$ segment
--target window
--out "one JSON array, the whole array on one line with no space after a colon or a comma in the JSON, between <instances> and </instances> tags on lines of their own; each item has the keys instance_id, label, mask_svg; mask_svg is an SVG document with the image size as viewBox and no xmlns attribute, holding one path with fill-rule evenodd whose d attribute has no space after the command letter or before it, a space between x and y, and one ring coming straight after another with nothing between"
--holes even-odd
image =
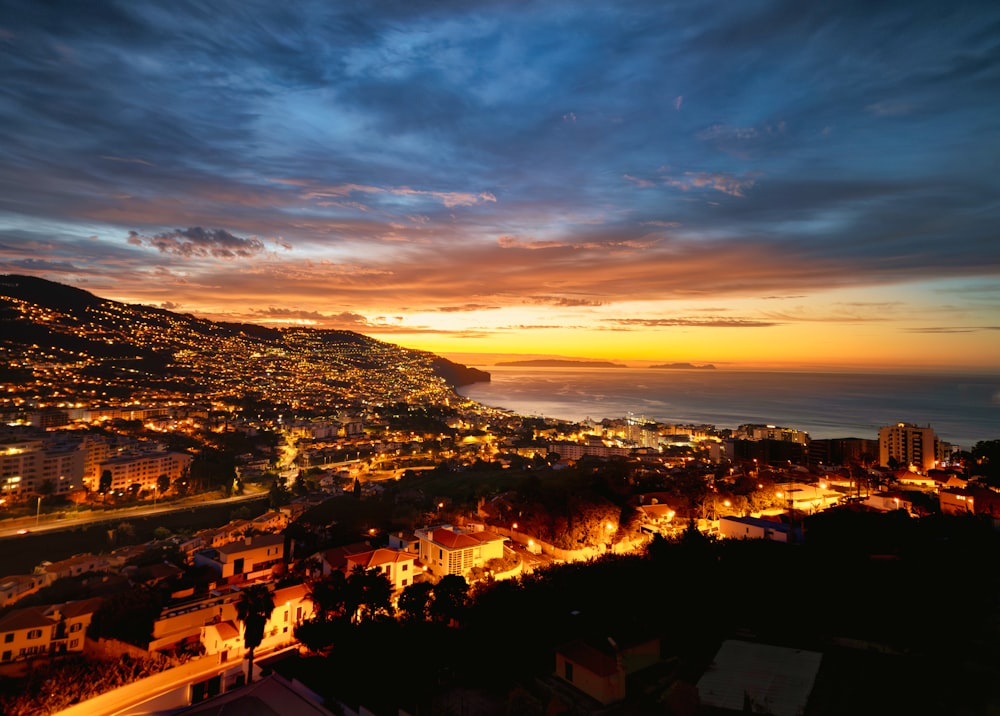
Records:
<instances>
[{"instance_id":1,"label":"window","mask_svg":"<svg viewBox=\"0 0 1000 716\"><path fill-rule=\"evenodd\" d=\"M8 643L12 642L14 638L14 634L12 633L6 633L4 637L4 643Z\"/></svg>"},{"instance_id":2,"label":"window","mask_svg":"<svg viewBox=\"0 0 1000 716\"><path fill-rule=\"evenodd\" d=\"M32 629L27 634L27 639L39 639L42 635L42 629Z\"/></svg>"},{"instance_id":3,"label":"window","mask_svg":"<svg viewBox=\"0 0 1000 716\"><path fill-rule=\"evenodd\" d=\"M70 626L69 631L72 632L76 632L81 630L83 626L83 624L81 623L75 623Z\"/></svg>"},{"instance_id":4,"label":"window","mask_svg":"<svg viewBox=\"0 0 1000 716\"><path fill-rule=\"evenodd\" d=\"M405 563L401 565L401 571L408 571L408 563Z\"/></svg>"},{"instance_id":5,"label":"window","mask_svg":"<svg viewBox=\"0 0 1000 716\"><path fill-rule=\"evenodd\" d=\"M573 664L568 661L564 661L564 676L567 681L572 682L573 680Z\"/></svg>"},{"instance_id":6,"label":"window","mask_svg":"<svg viewBox=\"0 0 1000 716\"><path fill-rule=\"evenodd\" d=\"M8 650L3 652L1 661L10 661L12 657L12 652Z\"/></svg>"},{"instance_id":7,"label":"window","mask_svg":"<svg viewBox=\"0 0 1000 716\"><path fill-rule=\"evenodd\" d=\"M401 585L405 587L408 583L408 580L404 578L405 579L402 579Z\"/></svg>"},{"instance_id":8,"label":"window","mask_svg":"<svg viewBox=\"0 0 1000 716\"><path fill-rule=\"evenodd\" d=\"M78 647L79 645L79 641L78 639L74 639L70 641L69 646L70 649L74 649Z\"/></svg>"}]
</instances>

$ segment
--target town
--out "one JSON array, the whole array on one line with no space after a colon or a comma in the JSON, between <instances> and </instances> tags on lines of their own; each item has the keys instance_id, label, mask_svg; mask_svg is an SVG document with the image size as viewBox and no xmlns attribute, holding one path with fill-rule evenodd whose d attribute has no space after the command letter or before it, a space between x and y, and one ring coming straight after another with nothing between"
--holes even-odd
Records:
<instances>
[{"instance_id":1,"label":"town","mask_svg":"<svg viewBox=\"0 0 1000 716\"><path fill-rule=\"evenodd\" d=\"M962 449L938 439L932 427L902 422L881 427L877 435L816 440L791 426L662 424L631 415L577 423L515 414L465 400L434 368L435 358L357 336L296 329L283 332L230 327L100 300L40 303L22 296L3 297L10 335L32 338L5 342L4 395L0 400L0 521L5 554L0 586L0 697L3 713L176 713L253 697L291 713L708 713L747 710L769 713L872 712L951 698L948 690L901 694L897 690L916 670L933 670L942 685L962 669L989 669L990 626L971 638L926 624L927 607L948 600L969 614L995 614L993 569L1000 516L1000 440ZM970 685L962 703L973 712L988 696ZM961 647L962 659L943 665L934 656ZM768 675L748 681L741 675L751 662Z\"/></svg>"}]
</instances>

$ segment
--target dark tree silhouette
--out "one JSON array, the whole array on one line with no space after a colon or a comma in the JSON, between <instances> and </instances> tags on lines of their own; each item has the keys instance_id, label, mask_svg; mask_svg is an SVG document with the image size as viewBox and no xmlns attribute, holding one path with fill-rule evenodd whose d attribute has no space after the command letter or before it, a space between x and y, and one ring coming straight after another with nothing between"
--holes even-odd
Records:
<instances>
[{"instance_id":1,"label":"dark tree silhouette","mask_svg":"<svg viewBox=\"0 0 1000 716\"><path fill-rule=\"evenodd\" d=\"M348 585L347 578L342 571L336 570L327 575L311 581L308 586L310 598L314 606L315 620L320 621L343 620L350 620L358 606L353 599Z\"/></svg>"},{"instance_id":2,"label":"dark tree silhouette","mask_svg":"<svg viewBox=\"0 0 1000 716\"><path fill-rule=\"evenodd\" d=\"M255 584L243 589L236 604L237 619L244 625L244 643L248 651L247 684L253 680L253 666L255 649L262 642L266 624L275 607L272 594L265 585Z\"/></svg>"},{"instance_id":3,"label":"dark tree silhouette","mask_svg":"<svg viewBox=\"0 0 1000 716\"><path fill-rule=\"evenodd\" d=\"M104 493L108 492L111 488L113 480L113 476L110 470L103 470L100 476L99 485L99 492Z\"/></svg>"},{"instance_id":4,"label":"dark tree silhouette","mask_svg":"<svg viewBox=\"0 0 1000 716\"><path fill-rule=\"evenodd\" d=\"M356 621L361 622L373 621L378 615L391 615L394 610L391 602L392 590L392 584L386 576L375 568L366 570L358 564L347 578L349 591L358 608L355 614Z\"/></svg>"},{"instance_id":5,"label":"dark tree silhouette","mask_svg":"<svg viewBox=\"0 0 1000 716\"><path fill-rule=\"evenodd\" d=\"M404 588L398 600L398 607L404 621L426 621L429 615L429 609L432 597L433 586L427 582L416 582Z\"/></svg>"},{"instance_id":6,"label":"dark tree silhouette","mask_svg":"<svg viewBox=\"0 0 1000 716\"><path fill-rule=\"evenodd\" d=\"M469 585L463 576L450 574L444 576L433 588L433 600L429 608L429 613L433 620L446 623L460 622L468 603Z\"/></svg>"}]
</instances>

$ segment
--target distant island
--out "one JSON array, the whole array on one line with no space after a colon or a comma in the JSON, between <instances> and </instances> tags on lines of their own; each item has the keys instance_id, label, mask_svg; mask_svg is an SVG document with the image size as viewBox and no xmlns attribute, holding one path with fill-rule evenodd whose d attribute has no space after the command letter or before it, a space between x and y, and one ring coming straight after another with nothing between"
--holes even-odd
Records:
<instances>
[{"instance_id":1,"label":"distant island","mask_svg":"<svg viewBox=\"0 0 1000 716\"><path fill-rule=\"evenodd\" d=\"M712 364L697 365L685 362L679 362L675 363L655 365L648 366L652 369L707 369L714 370L716 367Z\"/></svg>"},{"instance_id":2,"label":"distant island","mask_svg":"<svg viewBox=\"0 0 1000 716\"><path fill-rule=\"evenodd\" d=\"M615 368L627 368L628 366L607 361L587 361L556 359L536 359L532 360L523 360L496 362L496 366L539 367L562 367Z\"/></svg>"}]
</instances>

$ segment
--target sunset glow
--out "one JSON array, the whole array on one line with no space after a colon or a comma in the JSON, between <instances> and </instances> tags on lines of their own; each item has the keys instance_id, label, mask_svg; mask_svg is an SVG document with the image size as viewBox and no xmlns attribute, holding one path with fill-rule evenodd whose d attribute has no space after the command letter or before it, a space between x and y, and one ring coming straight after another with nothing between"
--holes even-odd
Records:
<instances>
[{"instance_id":1,"label":"sunset glow","mask_svg":"<svg viewBox=\"0 0 1000 716\"><path fill-rule=\"evenodd\" d=\"M470 359L476 354L554 355L643 363L686 361L728 366L996 369L1000 364L1000 216L997 99L996 3L789 4L785 3L540 2L523 4L377 3L365 9L333 3L240 3L209 17L196 7L172 6L169 14L143 4L69 4L64 8L23 0L0 15L0 66L6 91L0 106L0 273L30 274L80 287L103 297L226 321L349 329L402 345Z\"/></svg>"}]
</instances>

